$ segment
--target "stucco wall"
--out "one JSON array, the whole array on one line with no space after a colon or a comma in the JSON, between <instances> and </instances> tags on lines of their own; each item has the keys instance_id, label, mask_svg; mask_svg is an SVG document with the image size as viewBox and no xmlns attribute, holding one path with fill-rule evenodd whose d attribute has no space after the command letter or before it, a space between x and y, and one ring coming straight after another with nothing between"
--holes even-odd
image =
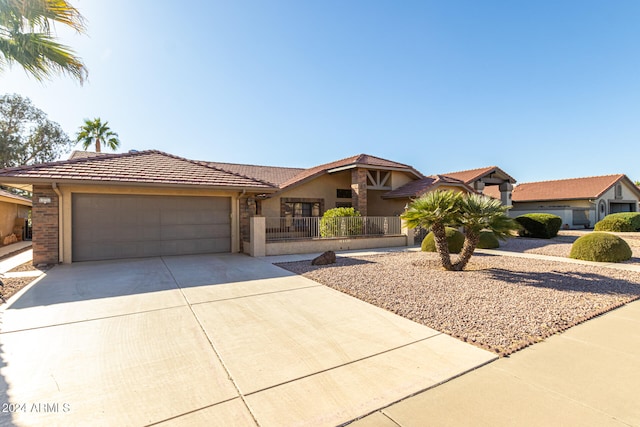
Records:
<instances>
[{"instance_id":1,"label":"stucco wall","mask_svg":"<svg viewBox=\"0 0 640 427\"><path fill-rule=\"evenodd\" d=\"M0 239L3 238L12 233L15 223L15 219L19 217L27 219L28 215L29 207L15 204L15 203L4 202L0 201ZM1 239L0 244L1 246Z\"/></svg>"},{"instance_id":2,"label":"stucco wall","mask_svg":"<svg viewBox=\"0 0 640 427\"><path fill-rule=\"evenodd\" d=\"M284 192L280 193L275 197L267 199L262 201L262 215L266 217L280 217L280 198L322 199L324 199L324 209L327 210L336 207L336 202L351 202L351 198L336 199L336 189L351 189L351 171L347 170L333 174L327 174Z\"/></svg>"},{"instance_id":3,"label":"stucco wall","mask_svg":"<svg viewBox=\"0 0 640 427\"><path fill-rule=\"evenodd\" d=\"M372 238L330 239L325 239L298 241L274 242L266 244L266 255L300 254L311 253L318 253L330 250L336 251L377 248L407 246L407 236L391 236Z\"/></svg>"}]
</instances>

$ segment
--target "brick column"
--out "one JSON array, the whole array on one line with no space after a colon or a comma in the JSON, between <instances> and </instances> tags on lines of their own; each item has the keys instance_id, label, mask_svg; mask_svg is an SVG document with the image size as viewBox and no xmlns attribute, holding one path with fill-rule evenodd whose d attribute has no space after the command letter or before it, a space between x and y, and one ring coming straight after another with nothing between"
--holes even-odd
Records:
<instances>
[{"instance_id":1,"label":"brick column","mask_svg":"<svg viewBox=\"0 0 640 427\"><path fill-rule=\"evenodd\" d=\"M57 264L59 261L59 203L58 197L54 190L49 186L33 186L32 230L33 264Z\"/></svg>"},{"instance_id":2,"label":"brick column","mask_svg":"<svg viewBox=\"0 0 640 427\"><path fill-rule=\"evenodd\" d=\"M366 169L357 168L352 170L351 178L352 198L352 205L354 209L360 212L361 216L367 216L367 180Z\"/></svg>"}]
</instances>

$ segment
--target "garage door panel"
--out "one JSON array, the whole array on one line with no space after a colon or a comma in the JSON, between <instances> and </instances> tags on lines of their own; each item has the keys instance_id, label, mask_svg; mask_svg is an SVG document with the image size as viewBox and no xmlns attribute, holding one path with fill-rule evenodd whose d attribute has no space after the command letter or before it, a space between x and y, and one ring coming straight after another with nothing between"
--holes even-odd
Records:
<instances>
[{"instance_id":1,"label":"garage door panel","mask_svg":"<svg viewBox=\"0 0 640 427\"><path fill-rule=\"evenodd\" d=\"M231 248L230 198L215 197L147 196L90 194L74 194L72 199L73 209L72 221L73 261L108 259L219 252L229 252Z\"/></svg>"}]
</instances>

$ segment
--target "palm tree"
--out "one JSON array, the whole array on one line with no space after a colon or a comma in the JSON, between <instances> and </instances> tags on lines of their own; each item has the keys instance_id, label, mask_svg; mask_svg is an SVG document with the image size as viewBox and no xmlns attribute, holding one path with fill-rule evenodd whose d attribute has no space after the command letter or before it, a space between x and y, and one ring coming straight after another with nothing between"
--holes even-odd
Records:
<instances>
[{"instance_id":1,"label":"palm tree","mask_svg":"<svg viewBox=\"0 0 640 427\"><path fill-rule=\"evenodd\" d=\"M82 142L84 151L91 145L95 143L95 148L96 152L101 152L101 145L103 144L115 151L118 147L120 143L117 133L113 132L109 127L107 122L102 123L101 118L96 118L92 120L88 119L84 120L84 125L80 127L80 131L77 133L76 142Z\"/></svg>"},{"instance_id":2,"label":"palm tree","mask_svg":"<svg viewBox=\"0 0 640 427\"><path fill-rule=\"evenodd\" d=\"M413 201L409 206L407 210L401 217L407 224L408 228L415 228L420 226L426 229L430 228L434 235L436 245L436 249L441 261L442 266L447 270L453 269L447 243L445 227L457 224L459 216L459 206L462 193L450 191L437 190L426 194Z\"/></svg>"},{"instance_id":3,"label":"palm tree","mask_svg":"<svg viewBox=\"0 0 640 427\"><path fill-rule=\"evenodd\" d=\"M453 266L453 270L459 271L464 269L474 252L480 240L480 231L487 230L493 232L496 237L503 240L513 235L511 233L519 228L516 222L505 214L509 208L502 205L500 201L480 194L468 194L459 199L459 216L456 222L464 228L465 240L459 259Z\"/></svg>"},{"instance_id":4,"label":"palm tree","mask_svg":"<svg viewBox=\"0 0 640 427\"><path fill-rule=\"evenodd\" d=\"M16 62L40 81L56 72L66 73L76 78L83 83L87 76L87 70L81 59L68 47L59 43L52 35L52 24L59 23L65 25L81 33L85 33L84 19L80 13L65 0L0 0L0 72L8 65Z\"/></svg>"},{"instance_id":5,"label":"palm tree","mask_svg":"<svg viewBox=\"0 0 640 427\"><path fill-rule=\"evenodd\" d=\"M511 236L511 231L518 229L518 225L506 215L507 207L501 205L500 201L478 194L464 194L448 190L438 190L426 194L415 200L410 204L406 212L401 216L406 222L408 227L413 228L420 226L431 229L434 235L437 251L444 269L458 271L463 270L468 263L479 242L481 231L486 230L492 231L497 237L503 239ZM446 226L455 227L464 227L465 241L460 256L456 262L452 263L448 248L445 229Z\"/></svg>"}]
</instances>

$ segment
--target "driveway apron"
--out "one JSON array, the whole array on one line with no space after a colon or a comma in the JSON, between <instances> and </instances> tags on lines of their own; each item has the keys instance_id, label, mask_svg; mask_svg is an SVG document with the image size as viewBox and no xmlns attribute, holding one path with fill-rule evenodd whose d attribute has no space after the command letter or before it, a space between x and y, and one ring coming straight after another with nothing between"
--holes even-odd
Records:
<instances>
[{"instance_id":1,"label":"driveway apron","mask_svg":"<svg viewBox=\"0 0 640 427\"><path fill-rule=\"evenodd\" d=\"M45 425L110 425L129 426L160 425L334 426L349 422L494 360L494 355L260 260L237 254L218 254L80 263L55 267L0 313L0 410L0 426Z\"/></svg>"}]
</instances>

